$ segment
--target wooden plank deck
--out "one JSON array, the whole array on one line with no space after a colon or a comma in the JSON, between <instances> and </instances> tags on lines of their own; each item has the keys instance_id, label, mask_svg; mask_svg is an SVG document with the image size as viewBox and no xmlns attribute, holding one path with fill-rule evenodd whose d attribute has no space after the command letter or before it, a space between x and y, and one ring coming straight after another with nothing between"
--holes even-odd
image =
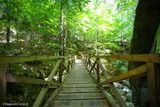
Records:
<instances>
[{"instance_id":1,"label":"wooden plank deck","mask_svg":"<svg viewBox=\"0 0 160 107\"><path fill-rule=\"evenodd\" d=\"M93 79L87 71L84 66L80 61L79 63L75 63L73 67L71 72L70 73L67 77L65 81L62 86L62 87L57 95L49 105L49 107L109 107L109 104L103 94L97 86Z\"/></svg>"}]
</instances>

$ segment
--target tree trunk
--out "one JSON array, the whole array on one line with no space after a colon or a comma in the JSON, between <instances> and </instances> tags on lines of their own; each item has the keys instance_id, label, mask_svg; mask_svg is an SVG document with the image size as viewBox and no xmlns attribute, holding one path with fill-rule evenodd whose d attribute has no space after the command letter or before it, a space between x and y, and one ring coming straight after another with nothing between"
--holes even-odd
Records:
<instances>
[{"instance_id":1,"label":"tree trunk","mask_svg":"<svg viewBox=\"0 0 160 107\"><path fill-rule=\"evenodd\" d=\"M6 14L7 21L6 34L6 39L8 46L10 42L10 26L11 22L10 9L9 1L7 0L6 3L7 8L6 6L7 13Z\"/></svg>"},{"instance_id":2,"label":"tree trunk","mask_svg":"<svg viewBox=\"0 0 160 107\"><path fill-rule=\"evenodd\" d=\"M59 31L59 44L60 48L59 52L59 56L64 56L64 15L63 17L64 13L64 5L63 0L61 0L60 13L60 18ZM59 83L61 83L62 82L63 68L62 69L63 64L61 64L65 61L64 60L63 58L59 68Z\"/></svg>"},{"instance_id":3,"label":"tree trunk","mask_svg":"<svg viewBox=\"0 0 160 107\"><path fill-rule=\"evenodd\" d=\"M59 29L59 43L60 49L59 54L60 56L63 55L63 48L64 38L63 40L64 36L63 38L64 34L64 20L63 13L64 15L63 10L64 12L63 8L64 8L63 4L63 0L61 0L60 13L60 22L59 26L60 24Z\"/></svg>"},{"instance_id":4,"label":"tree trunk","mask_svg":"<svg viewBox=\"0 0 160 107\"><path fill-rule=\"evenodd\" d=\"M139 54L150 53L151 50L153 46L153 44L158 27L160 23L160 5L159 0L139 0L139 2L136 10L136 14L134 26L134 31L131 43L131 48L130 53L133 54ZM144 90L142 93L142 89L146 89L147 85L146 80L147 82L146 77L140 77L142 78L137 78L131 79L131 82L133 94L133 100L136 106L137 107L146 107L147 102L148 98L147 97L147 92L146 94ZM130 62L129 67L129 69L132 69L139 66L143 64L143 63Z\"/></svg>"},{"instance_id":5,"label":"tree trunk","mask_svg":"<svg viewBox=\"0 0 160 107\"><path fill-rule=\"evenodd\" d=\"M7 45L9 45L10 41L10 27L9 25L6 29L6 37Z\"/></svg>"}]
</instances>

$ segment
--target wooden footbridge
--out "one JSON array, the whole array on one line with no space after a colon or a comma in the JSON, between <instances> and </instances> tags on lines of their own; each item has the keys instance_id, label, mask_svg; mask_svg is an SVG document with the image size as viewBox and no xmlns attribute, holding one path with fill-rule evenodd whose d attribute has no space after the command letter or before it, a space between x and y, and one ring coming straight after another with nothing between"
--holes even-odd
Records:
<instances>
[{"instance_id":1,"label":"wooden footbridge","mask_svg":"<svg viewBox=\"0 0 160 107\"><path fill-rule=\"evenodd\" d=\"M147 79L150 101L150 107L158 107L160 102L160 90L159 92L160 86L160 78L159 80L160 73L157 69L157 66L160 62L160 57L157 55L146 54L136 55L130 55L98 56L90 56L82 54L81 59L75 62L74 58L70 57L58 56L41 56L21 57L23 56L17 57L12 56L6 57L0 57L0 102L1 106L5 106L7 100L6 95L7 83L30 84L43 86L32 107L127 107L121 96L115 87L114 88L113 82L119 81L132 78L146 75L148 79ZM48 80L25 77L21 77L17 75L10 74L6 72L6 68L7 64L20 63L27 62L40 61L44 60L58 60L49 75L47 79ZM111 78L108 77L106 70L101 62L101 59L110 60L123 60L139 62L143 62L147 63L143 65L127 72ZM54 90L47 100L44 98L50 88ZM59 82L53 82L53 77L58 75ZM101 79L101 73L102 71L105 75L106 80L105 81ZM107 89L111 90L110 94L106 91Z\"/></svg>"}]
</instances>

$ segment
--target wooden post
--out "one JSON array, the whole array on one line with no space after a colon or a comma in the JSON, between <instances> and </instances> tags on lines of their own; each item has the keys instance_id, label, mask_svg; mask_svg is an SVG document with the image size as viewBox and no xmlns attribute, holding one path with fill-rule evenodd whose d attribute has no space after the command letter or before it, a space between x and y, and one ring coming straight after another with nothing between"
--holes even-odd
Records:
<instances>
[{"instance_id":1,"label":"wooden post","mask_svg":"<svg viewBox=\"0 0 160 107\"><path fill-rule=\"evenodd\" d=\"M156 75L155 68L153 63L148 63L147 66L148 64L147 68L148 67L147 77L148 81L148 89L149 95L150 107L158 107L157 96L158 96L157 93L156 79Z\"/></svg>"},{"instance_id":2,"label":"wooden post","mask_svg":"<svg viewBox=\"0 0 160 107\"><path fill-rule=\"evenodd\" d=\"M90 67L91 63L90 58L89 56L87 63L87 67Z\"/></svg>"},{"instance_id":3,"label":"wooden post","mask_svg":"<svg viewBox=\"0 0 160 107\"><path fill-rule=\"evenodd\" d=\"M40 92L37 98L36 99L36 100L33 105L33 107L39 107L41 104L43 99L49 88L48 89L48 85L47 87L43 87ZM57 61L57 62L55 66L48 77L47 81L51 82L53 77L57 72L57 70L61 63L61 60Z\"/></svg>"},{"instance_id":4,"label":"wooden post","mask_svg":"<svg viewBox=\"0 0 160 107\"><path fill-rule=\"evenodd\" d=\"M6 100L6 70L5 72L6 68L4 65L0 65L0 103L1 107Z\"/></svg>"},{"instance_id":5,"label":"wooden post","mask_svg":"<svg viewBox=\"0 0 160 107\"><path fill-rule=\"evenodd\" d=\"M61 62L59 68L59 83L62 83L62 77L63 71L61 70L63 70L62 66L63 68L63 64L62 63L64 62Z\"/></svg>"},{"instance_id":6,"label":"wooden post","mask_svg":"<svg viewBox=\"0 0 160 107\"><path fill-rule=\"evenodd\" d=\"M69 59L68 63L69 62L68 64L69 68L69 71L72 67L72 59Z\"/></svg>"},{"instance_id":7,"label":"wooden post","mask_svg":"<svg viewBox=\"0 0 160 107\"><path fill-rule=\"evenodd\" d=\"M160 107L160 64L156 64L155 67L156 77L156 81L157 83L156 82L157 90L157 99L158 107Z\"/></svg>"},{"instance_id":8,"label":"wooden post","mask_svg":"<svg viewBox=\"0 0 160 107\"><path fill-rule=\"evenodd\" d=\"M160 64L157 64L155 65L156 69L156 73L157 87L157 91L158 99L157 97L158 107L160 107Z\"/></svg>"},{"instance_id":9,"label":"wooden post","mask_svg":"<svg viewBox=\"0 0 160 107\"><path fill-rule=\"evenodd\" d=\"M84 63L85 61L85 65L87 68L88 62L88 57L85 56Z\"/></svg>"},{"instance_id":10,"label":"wooden post","mask_svg":"<svg viewBox=\"0 0 160 107\"><path fill-rule=\"evenodd\" d=\"M99 58L97 58L96 62L97 70L96 68L97 79L97 83L100 83L100 71L98 61L99 63Z\"/></svg>"},{"instance_id":11,"label":"wooden post","mask_svg":"<svg viewBox=\"0 0 160 107\"><path fill-rule=\"evenodd\" d=\"M90 71L88 72L92 73L93 69L94 70L97 63L97 60L96 59L92 66L90 63L91 70L90 68Z\"/></svg>"},{"instance_id":12,"label":"wooden post","mask_svg":"<svg viewBox=\"0 0 160 107\"><path fill-rule=\"evenodd\" d=\"M68 59L67 63L66 68L67 73L69 73L69 71L70 61Z\"/></svg>"}]
</instances>

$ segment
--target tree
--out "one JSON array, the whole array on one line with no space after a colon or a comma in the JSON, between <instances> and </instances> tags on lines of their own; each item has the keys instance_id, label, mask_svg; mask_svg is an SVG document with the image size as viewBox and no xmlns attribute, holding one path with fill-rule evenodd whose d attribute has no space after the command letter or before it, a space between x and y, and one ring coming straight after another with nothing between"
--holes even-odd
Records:
<instances>
[{"instance_id":1,"label":"tree","mask_svg":"<svg viewBox=\"0 0 160 107\"><path fill-rule=\"evenodd\" d=\"M128 45L129 45L131 38L133 25L135 8L137 3L133 0L129 0L122 2L120 1L122 0L115 0L117 1L112 0L108 1L108 0L99 1L95 0L91 0L86 6L84 9L84 12L79 13L71 18L71 19L68 20L72 23L70 23L69 26L71 33L71 35L75 35L82 40L87 41L88 45L84 45L88 47L88 52L90 52L94 54L98 47L98 53L105 53L105 50L108 49L114 52L117 50L124 50L125 52L124 46L129 47ZM96 42L96 37L97 39L98 42ZM95 35L99 34L98 35L98 36Z\"/></svg>"},{"instance_id":2,"label":"tree","mask_svg":"<svg viewBox=\"0 0 160 107\"><path fill-rule=\"evenodd\" d=\"M160 2L157 0L139 0L139 2L136 10L136 14L134 26L134 31L131 44L131 48L130 53L133 54L141 54L150 53L152 48L153 48L153 43L155 39L155 37L158 27L160 23ZM142 88L146 88L146 77L142 77L140 78L135 78L131 80L132 87L134 99L134 101L137 107L144 107L148 106L146 105L147 103L143 101L145 99L142 99L144 94L146 95L147 94L143 93ZM139 63L131 62L129 68L130 69L137 67L143 64L144 63ZM148 100L147 97L146 100Z\"/></svg>"}]
</instances>

